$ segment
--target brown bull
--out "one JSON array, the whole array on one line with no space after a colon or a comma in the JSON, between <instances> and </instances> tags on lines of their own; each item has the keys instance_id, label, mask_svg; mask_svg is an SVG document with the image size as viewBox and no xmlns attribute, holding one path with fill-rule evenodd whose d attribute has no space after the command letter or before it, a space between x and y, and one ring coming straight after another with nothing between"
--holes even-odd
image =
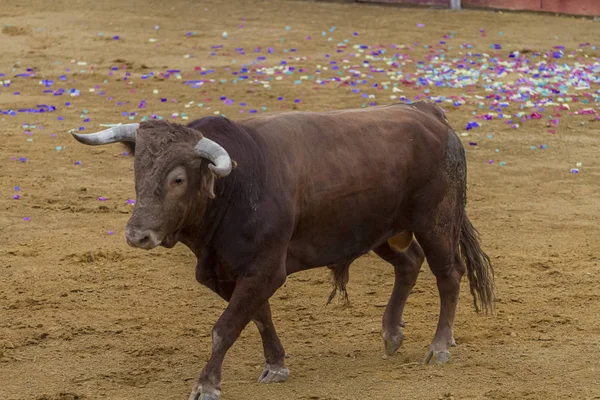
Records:
<instances>
[{"instance_id":1,"label":"brown bull","mask_svg":"<svg viewBox=\"0 0 600 400\"><path fill-rule=\"evenodd\" d=\"M73 134L79 142L95 145L124 141L135 153L134 169L137 203L125 230L128 244L148 250L160 245L171 248L179 241L189 247L197 257L196 279L230 302L212 330L212 354L191 393L190 399L212 400L220 397L222 364L226 353L250 321L255 321L262 338L267 366L258 381L269 383L286 380L289 372L284 363L285 353L272 322L269 299L292 273L322 266L331 267L338 288L345 289L350 262L372 250L395 267L395 285L383 318L384 350L388 355L397 351L403 340L403 309L425 257L437 280L441 303L438 327L424 362L448 362L450 347L455 345L453 327L461 277L466 270L477 309L479 303L486 311L493 307L493 271L488 257L480 248L478 235L465 213L467 172L464 148L439 108L426 102L322 113L300 112L266 114L234 122L222 117L204 117L185 126L162 121L154 121L123 125L90 135Z\"/></svg>"}]
</instances>

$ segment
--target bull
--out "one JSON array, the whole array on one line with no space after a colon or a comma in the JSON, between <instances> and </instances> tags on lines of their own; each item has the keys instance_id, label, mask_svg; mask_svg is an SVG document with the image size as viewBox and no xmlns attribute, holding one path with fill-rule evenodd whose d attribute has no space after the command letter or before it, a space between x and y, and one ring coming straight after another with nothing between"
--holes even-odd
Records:
<instances>
[{"instance_id":1,"label":"bull","mask_svg":"<svg viewBox=\"0 0 600 400\"><path fill-rule=\"evenodd\" d=\"M220 398L223 359L249 321L255 322L262 339L266 365L258 381L266 383L280 382L289 378L285 352L272 321L269 300L290 274L322 266L331 268L335 288L345 292L349 266L356 259L371 250L394 267L395 281L390 300L384 312L382 333L385 355L396 353L403 341L403 309L425 258L435 276L440 298L438 327L423 362L444 363L450 360L450 347L455 346L454 323L461 278L466 271L475 308L486 312L494 306L494 275L489 256L481 249L479 236L466 214L467 169L464 148L441 109L427 101L354 110L270 113L235 121L222 117L205 117L184 125L158 120L116 126L93 134L71 133L79 142L90 145L124 142L134 153L136 205L126 227L127 244L147 250L160 246L171 248L181 241L197 256L196 279L229 303L212 329L212 353L194 386L189 399L215 400Z\"/></svg>"}]
</instances>

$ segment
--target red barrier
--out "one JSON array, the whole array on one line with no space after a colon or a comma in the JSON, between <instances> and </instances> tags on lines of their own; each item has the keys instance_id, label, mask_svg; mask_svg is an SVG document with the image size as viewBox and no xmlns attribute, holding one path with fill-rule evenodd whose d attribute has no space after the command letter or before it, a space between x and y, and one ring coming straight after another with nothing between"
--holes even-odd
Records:
<instances>
[{"instance_id":1,"label":"red barrier","mask_svg":"<svg viewBox=\"0 0 600 400\"><path fill-rule=\"evenodd\" d=\"M600 16L600 0L462 0L462 8L484 8L514 10L544 12L560 13L577 15ZM451 0L355 0L359 2L382 3L390 3L412 5L428 6L449 7Z\"/></svg>"},{"instance_id":2,"label":"red barrier","mask_svg":"<svg viewBox=\"0 0 600 400\"><path fill-rule=\"evenodd\" d=\"M542 11L565 13L565 14L588 15L600 16L600 1L596 0L542 0Z\"/></svg>"},{"instance_id":3,"label":"red barrier","mask_svg":"<svg viewBox=\"0 0 600 400\"><path fill-rule=\"evenodd\" d=\"M600 0L462 0L463 7L472 7L517 10L537 11L581 15L600 15Z\"/></svg>"},{"instance_id":4,"label":"red barrier","mask_svg":"<svg viewBox=\"0 0 600 400\"><path fill-rule=\"evenodd\" d=\"M402 4L422 6L427 6L450 7L450 0L355 0L358 2L381 3L389 3Z\"/></svg>"},{"instance_id":5,"label":"red barrier","mask_svg":"<svg viewBox=\"0 0 600 400\"><path fill-rule=\"evenodd\" d=\"M462 6L466 8L466 7L489 8L501 9L514 10L542 11L542 0L462 0Z\"/></svg>"}]
</instances>

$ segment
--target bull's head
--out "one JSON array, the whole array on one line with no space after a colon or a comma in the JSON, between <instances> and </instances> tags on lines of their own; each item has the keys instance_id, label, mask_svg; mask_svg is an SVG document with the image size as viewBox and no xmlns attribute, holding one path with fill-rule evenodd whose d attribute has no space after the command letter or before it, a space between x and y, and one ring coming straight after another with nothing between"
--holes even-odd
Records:
<instances>
[{"instance_id":1,"label":"bull's head","mask_svg":"<svg viewBox=\"0 0 600 400\"><path fill-rule=\"evenodd\" d=\"M134 171L135 177L136 203L133 213L127 224L126 231L127 242L132 246L145 249L151 249L161 245L168 248L173 247L178 241L178 233L189 224L202 217L209 199L215 197L214 188L216 179L225 177L231 172L232 162L226 150L215 142L205 137L198 131L181 125L160 121L148 122L120 125L92 134L78 134L72 131L72 135L80 142L89 145L101 145L118 142L122 142L135 149Z\"/></svg>"}]
</instances>

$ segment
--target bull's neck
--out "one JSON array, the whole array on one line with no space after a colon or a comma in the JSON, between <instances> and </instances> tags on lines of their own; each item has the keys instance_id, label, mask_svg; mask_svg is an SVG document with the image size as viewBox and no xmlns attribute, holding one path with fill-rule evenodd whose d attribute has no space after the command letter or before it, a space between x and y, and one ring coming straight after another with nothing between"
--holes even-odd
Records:
<instances>
[{"instance_id":1,"label":"bull's neck","mask_svg":"<svg viewBox=\"0 0 600 400\"><path fill-rule=\"evenodd\" d=\"M189 210L184 219L189 222L181 229L179 236L179 241L188 247L198 258L203 251L211 243L227 210L230 206L232 193L236 177L234 173L229 174L231 175L217 181L215 192L216 197L214 199L202 198L197 205Z\"/></svg>"},{"instance_id":2,"label":"bull's neck","mask_svg":"<svg viewBox=\"0 0 600 400\"><path fill-rule=\"evenodd\" d=\"M190 218L193 223L182 231L181 242L187 245L199 258L205 249L214 245L218 247L215 241L223 242L222 225L227 224L225 220L228 213L245 214L246 208L249 214L252 203L263 191L266 169L263 157L263 145L255 134L240 127L234 133L224 134L218 131L203 131L205 136L223 146L237 166L227 177L217 180L215 190L215 199L210 200Z\"/></svg>"}]
</instances>

